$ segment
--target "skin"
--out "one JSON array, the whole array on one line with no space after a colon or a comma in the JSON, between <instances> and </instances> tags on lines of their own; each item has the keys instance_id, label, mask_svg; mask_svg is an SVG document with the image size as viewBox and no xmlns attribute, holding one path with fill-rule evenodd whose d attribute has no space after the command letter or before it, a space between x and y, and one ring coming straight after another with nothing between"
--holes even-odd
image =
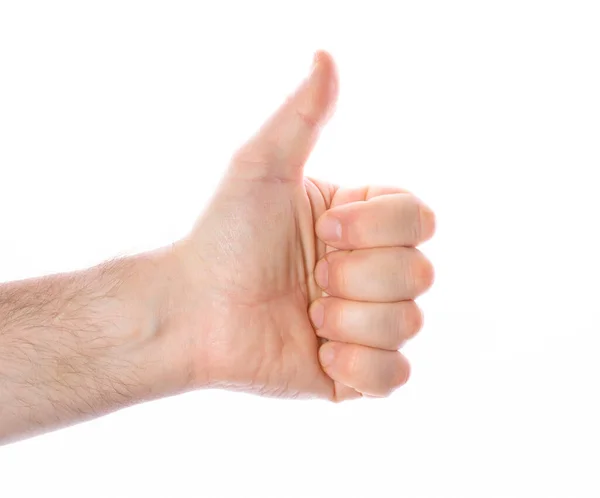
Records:
<instances>
[{"instance_id":1,"label":"skin","mask_svg":"<svg viewBox=\"0 0 600 498\"><path fill-rule=\"evenodd\" d=\"M286 398L321 398L338 401L364 396L385 397L408 380L410 366L398 349L421 328L422 314L413 300L433 283L433 265L414 247L434 235L434 213L412 194L398 188L374 186L349 190L303 176L303 167L334 107L339 87L335 67L329 53L317 52L311 74L264 125L235 155L213 198L189 235L167 248L103 264L88 270L0 285L0 442L12 441L97 416L139 402L199 388L223 388Z\"/></svg>"}]
</instances>

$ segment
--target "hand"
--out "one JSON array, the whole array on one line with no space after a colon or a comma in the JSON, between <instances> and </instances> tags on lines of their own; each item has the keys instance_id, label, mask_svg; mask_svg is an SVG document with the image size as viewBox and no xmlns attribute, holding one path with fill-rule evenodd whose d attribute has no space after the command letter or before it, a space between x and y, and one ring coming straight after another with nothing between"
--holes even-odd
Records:
<instances>
[{"instance_id":1,"label":"hand","mask_svg":"<svg viewBox=\"0 0 600 498\"><path fill-rule=\"evenodd\" d=\"M247 144L234 155L228 170L210 204L190 235L173 247L181 268L165 321L168 330L186 344L189 387L215 386L273 396L296 397L322 397L338 401L363 395L384 396L407 381L410 365L397 349L419 330L423 318L413 299L430 287L433 279L432 265L414 246L433 236L434 214L414 196L400 189L375 187L348 189L303 177L303 167L322 127L333 110L337 94L337 78L334 63L326 52L317 53L311 75Z\"/></svg>"}]
</instances>

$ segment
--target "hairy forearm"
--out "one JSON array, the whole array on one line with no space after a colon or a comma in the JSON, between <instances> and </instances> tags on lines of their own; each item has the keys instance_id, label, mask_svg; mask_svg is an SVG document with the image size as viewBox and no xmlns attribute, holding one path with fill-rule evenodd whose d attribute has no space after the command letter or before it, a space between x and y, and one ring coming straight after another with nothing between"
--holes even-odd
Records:
<instances>
[{"instance_id":1,"label":"hairy forearm","mask_svg":"<svg viewBox=\"0 0 600 498\"><path fill-rule=\"evenodd\" d=\"M0 285L0 444L103 414L134 403L177 392L182 374L175 366L176 345L162 332L161 323L169 302L168 289L172 269L163 251L114 261L83 271L15 282Z\"/></svg>"}]
</instances>

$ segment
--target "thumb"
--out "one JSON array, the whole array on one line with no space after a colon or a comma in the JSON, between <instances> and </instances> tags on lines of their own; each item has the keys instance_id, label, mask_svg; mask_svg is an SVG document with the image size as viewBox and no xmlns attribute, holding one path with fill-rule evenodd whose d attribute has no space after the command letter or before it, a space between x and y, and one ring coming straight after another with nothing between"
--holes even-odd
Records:
<instances>
[{"instance_id":1,"label":"thumb","mask_svg":"<svg viewBox=\"0 0 600 498\"><path fill-rule=\"evenodd\" d=\"M277 179L281 181L288 181L302 178L304 165L317 140L321 128L332 114L338 92L338 82L336 68L331 55L324 51L317 51L314 57L311 73L296 90L247 143L240 148L233 158L233 166L241 177Z\"/></svg>"}]
</instances>

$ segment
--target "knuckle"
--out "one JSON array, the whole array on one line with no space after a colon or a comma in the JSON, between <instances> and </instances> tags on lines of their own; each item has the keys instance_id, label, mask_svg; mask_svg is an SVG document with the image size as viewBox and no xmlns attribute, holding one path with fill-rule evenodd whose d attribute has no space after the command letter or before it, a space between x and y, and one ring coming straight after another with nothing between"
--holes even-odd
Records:
<instances>
[{"instance_id":1,"label":"knuckle","mask_svg":"<svg viewBox=\"0 0 600 498\"><path fill-rule=\"evenodd\" d=\"M420 269L418 264L412 263L402 271L402 278L400 283L402 292L412 298L419 294L420 285Z\"/></svg>"},{"instance_id":2,"label":"knuckle","mask_svg":"<svg viewBox=\"0 0 600 498\"><path fill-rule=\"evenodd\" d=\"M407 212L405 216L405 224L407 232L407 235L410 241L416 244L422 239L423 233L423 218L421 208L421 204L417 198L413 196L410 196L408 201L409 205L407 208Z\"/></svg>"},{"instance_id":3,"label":"knuckle","mask_svg":"<svg viewBox=\"0 0 600 498\"><path fill-rule=\"evenodd\" d=\"M403 323L405 331L405 338L410 339L417 335L422 328L423 324L423 314L419 307L414 302L410 302L412 303L404 308L403 319L404 323Z\"/></svg>"},{"instance_id":4,"label":"knuckle","mask_svg":"<svg viewBox=\"0 0 600 498\"><path fill-rule=\"evenodd\" d=\"M403 362L398 362L394 369L392 387L392 391L404 385L408 382L410 375L410 366L408 362L402 361Z\"/></svg>"},{"instance_id":5,"label":"knuckle","mask_svg":"<svg viewBox=\"0 0 600 498\"><path fill-rule=\"evenodd\" d=\"M430 289L434 282L435 276L434 268L432 264L428 259L421 255L420 261L414 263L414 275L415 285L418 291L418 293L422 293Z\"/></svg>"},{"instance_id":6,"label":"knuckle","mask_svg":"<svg viewBox=\"0 0 600 498\"><path fill-rule=\"evenodd\" d=\"M390 349L399 349L403 344L405 338L404 329L406 328L405 321L406 321L405 314L406 313L401 310L402 304L396 305L397 311L391 314L390 319L387 324L388 334L389 339L387 342Z\"/></svg>"},{"instance_id":7,"label":"knuckle","mask_svg":"<svg viewBox=\"0 0 600 498\"><path fill-rule=\"evenodd\" d=\"M434 212L427 206L419 201L417 211L418 209L418 241L425 241L430 239L434 235L436 227L436 220Z\"/></svg>"}]
</instances>

